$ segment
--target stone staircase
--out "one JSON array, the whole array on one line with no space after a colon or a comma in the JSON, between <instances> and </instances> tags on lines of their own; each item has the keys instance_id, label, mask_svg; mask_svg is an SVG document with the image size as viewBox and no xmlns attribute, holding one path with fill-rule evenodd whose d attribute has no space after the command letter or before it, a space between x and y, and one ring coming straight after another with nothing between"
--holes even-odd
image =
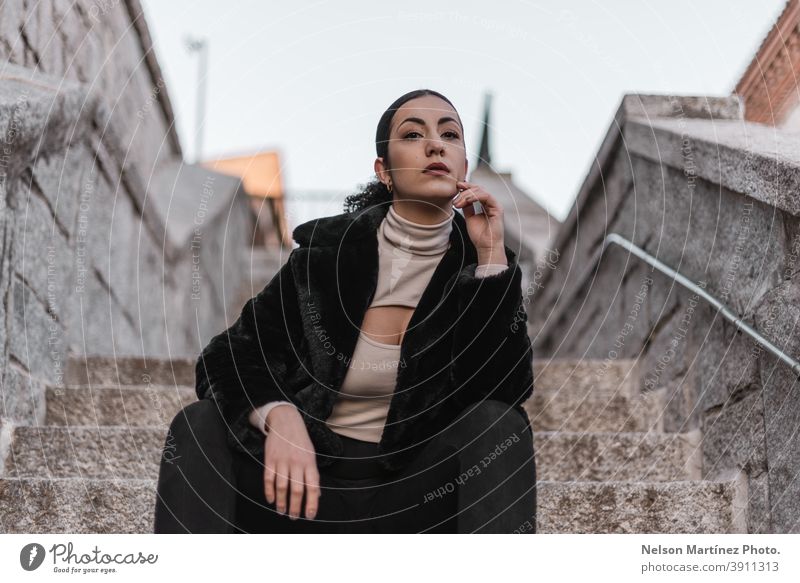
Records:
<instances>
[{"instance_id":1,"label":"stone staircase","mask_svg":"<svg viewBox=\"0 0 800 583\"><path fill-rule=\"evenodd\" d=\"M632 361L618 361L601 369L599 361L537 361L534 396L525 405L535 430L538 488L538 533L723 533L746 532L746 482L743 474L716 481L702 480L700 433L670 434L662 432L663 393L639 395L637 367ZM92 357L69 360L64 389L48 389L46 417L42 426L5 426L0 434L0 533L152 533L156 483L167 427L176 413L194 400L194 360L163 361Z\"/></svg>"},{"instance_id":2,"label":"stone staircase","mask_svg":"<svg viewBox=\"0 0 800 583\"><path fill-rule=\"evenodd\" d=\"M702 436L699 430L686 433L664 433L662 412L665 407L665 389L648 393L639 393L640 373L634 360L620 360L609 363L602 361L553 360L535 362L535 392L525 406L534 430L534 446L537 463L538 496L537 531L543 533L746 533L747 480L745 474L737 473L713 480L704 480L702 469Z\"/></svg>"}]
</instances>

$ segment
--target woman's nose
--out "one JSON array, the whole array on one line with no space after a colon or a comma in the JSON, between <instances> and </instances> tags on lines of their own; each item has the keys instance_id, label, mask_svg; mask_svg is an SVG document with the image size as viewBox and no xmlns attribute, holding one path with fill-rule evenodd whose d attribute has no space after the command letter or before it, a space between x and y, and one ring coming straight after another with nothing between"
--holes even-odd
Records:
<instances>
[{"instance_id":1,"label":"woman's nose","mask_svg":"<svg viewBox=\"0 0 800 583\"><path fill-rule=\"evenodd\" d=\"M427 143L427 148L429 152L427 153L440 152L444 152L445 148L445 144L443 140L437 138L435 139L429 139Z\"/></svg>"}]
</instances>

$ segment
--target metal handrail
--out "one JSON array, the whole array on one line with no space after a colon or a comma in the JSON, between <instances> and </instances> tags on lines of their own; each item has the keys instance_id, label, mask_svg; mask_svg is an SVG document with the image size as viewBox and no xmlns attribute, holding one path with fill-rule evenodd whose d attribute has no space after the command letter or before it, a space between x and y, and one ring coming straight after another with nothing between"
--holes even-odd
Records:
<instances>
[{"instance_id":1,"label":"metal handrail","mask_svg":"<svg viewBox=\"0 0 800 583\"><path fill-rule=\"evenodd\" d=\"M746 323L727 307L701 287L673 269L663 263L627 239L615 233L611 233L605 237L601 247L581 278L575 289L581 289L585 280L601 259L604 252L612 242L626 249L631 253L669 276L682 285L705 299L721 312L723 316L734 324L739 330L743 330L757 342L766 348L774 355L790 366L800 380L800 363L782 351ZM553 321L558 319L563 308L567 304L562 304Z\"/></svg>"}]
</instances>

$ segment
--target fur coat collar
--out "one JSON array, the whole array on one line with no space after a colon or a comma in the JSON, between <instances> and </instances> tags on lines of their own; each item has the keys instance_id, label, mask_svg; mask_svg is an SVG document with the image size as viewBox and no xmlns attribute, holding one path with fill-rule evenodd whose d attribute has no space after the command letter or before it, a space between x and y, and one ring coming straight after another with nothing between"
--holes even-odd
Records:
<instances>
[{"instance_id":1,"label":"fur coat collar","mask_svg":"<svg viewBox=\"0 0 800 583\"><path fill-rule=\"evenodd\" d=\"M298 245L279 272L256 297L248 301L235 325L211 340L197 363L197 391L199 398L217 398L231 429L231 446L263 458L264 435L246 421L251 409L272 400L291 400L300 410L316 450L319 468L329 465L342 451L341 438L324 423L331 413L357 342L361 323L378 285L378 228L390 206L383 204L360 211L312 220L296 227L292 234ZM403 468L429 439L448 424L467 405L487 398L499 399L518 409L533 391L532 353L521 290L521 275L516 253L505 246L508 270L483 278L476 278L477 254L466 229L466 219L456 210L448 248L422 294L401 343L397 381L379 447L380 462L389 472Z\"/></svg>"}]
</instances>

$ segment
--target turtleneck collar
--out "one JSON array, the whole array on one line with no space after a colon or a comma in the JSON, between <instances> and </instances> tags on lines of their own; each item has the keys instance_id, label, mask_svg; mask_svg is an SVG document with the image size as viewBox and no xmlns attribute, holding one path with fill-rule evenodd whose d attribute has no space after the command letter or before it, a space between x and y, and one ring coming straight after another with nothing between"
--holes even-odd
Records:
<instances>
[{"instance_id":1,"label":"turtleneck collar","mask_svg":"<svg viewBox=\"0 0 800 583\"><path fill-rule=\"evenodd\" d=\"M452 222L455 211L451 209L450 216L442 222L434 224L421 224L400 216L392 203L380 227L380 233L382 237L394 246L414 255L439 255L448 249L450 235L453 227Z\"/></svg>"}]
</instances>

